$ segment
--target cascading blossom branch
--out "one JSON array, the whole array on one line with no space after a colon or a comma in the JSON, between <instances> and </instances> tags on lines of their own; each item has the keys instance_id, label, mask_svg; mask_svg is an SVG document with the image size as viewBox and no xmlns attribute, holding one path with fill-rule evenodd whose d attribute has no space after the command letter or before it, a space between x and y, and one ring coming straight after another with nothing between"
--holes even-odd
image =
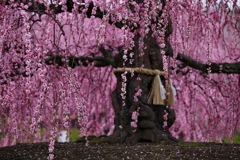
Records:
<instances>
[{"instance_id":1,"label":"cascading blossom branch","mask_svg":"<svg viewBox=\"0 0 240 160\"><path fill-rule=\"evenodd\" d=\"M163 9L163 4L155 0L144 0L144 4L138 4L138 1L94 0L78 1L72 0L71 10L67 0L50 1L46 0L36 0L34 5L39 5L37 9L33 7L32 3L9 1L3 0L0 4L0 129L1 136L0 140L1 146L5 146L23 142L35 142L51 140L49 151L53 152L54 141L58 132L64 129L69 130L72 120L78 119L81 129L82 135L86 136L92 133L96 135L112 134L114 130L114 112L110 96L116 84L116 80L112 72L115 63L108 59L122 53L123 62L133 64L136 58L132 50L135 46L133 39L136 35L140 36L138 47L139 57L143 57L146 49L144 37L151 33L157 38L163 61L163 68L166 73L166 79L170 76L177 90L177 100L174 107L177 115L177 119L170 132L175 136L184 135L185 140L206 141L212 140L220 141L227 136L232 137L240 125L238 118L240 114L239 88L240 80L237 74L226 75L222 73L212 74L209 66L209 74L205 74L182 63L179 53L205 64L218 63L234 63L240 61L239 30L240 15L235 0L233 2L235 7L231 9L226 5L228 1L223 1L219 4L215 1L209 2L205 5L199 0L165 1L166 5ZM166 32L170 16L173 32L170 37L170 41L173 47L173 55L167 55L164 50L166 46ZM132 127L137 128L139 108L132 115ZM124 99L126 88L126 73L123 72L122 99ZM133 96L137 101L141 94L141 85ZM171 69L173 63L175 68L173 75L168 75ZM141 68L144 68L144 64L140 64ZM167 113L163 119L167 120ZM41 129L45 134L40 134ZM50 154L49 159L54 158ZM162 21L156 22L157 19Z\"/></svg>"},{"instance_id":2,"label":"cascading blossom branch","mask_svg":"<svg viewBox=\"0 0 240 160\"><path fill-rule=\"evenodd\" d=\"M112 68L108 67L98 68L94 68L95 61L90 62L86 61L82 65L76 67L70 66L71 62L63 57L61 61L67 64L62 66L46 64L48 58L48 63L54 63L55 59L49 59L50 56L58 55L59 56L90 56L92 54L98 55L99 51L93 48L102 44L98 38L100 30L95 28L101 23L99 20L91 20L80 14L76 17L73 13L63 13L54 17L50 11L43 15L24 11L32 4L26 4L18 8L16 2L8 5L1 4L1 21L1 63L1 109L1 136L0 141L2 146L12 145L16 143L45 141L51 138L50 150L53 150L54 141L61 130L71 128L71 121L80 117L79 122L82 128L82 135L86 136L93 133L97 135L110 134L114 131L114 114L109 96L113 89L115 80L112 74ZM102 23L107 28L100 28L106 32L102 34L108 42L113 36L118 43L120 37L113 32L107 30L113 26ZM83 104L80 102L81 98L88 102ZM41 129L44 133L43 137L40 133ZM116 46L116 43L111 44L108 45ZM91 33L89 29L94 29ZM87 27L92 24L91 28Z\"/></svg>"},{"instance_id":3,"label":"cascading blossom branch","mask_svg":"<svg viewBox=\"0 0 240 160\"><path fill-rule=\"evenodd\" d=\"M177 116L177 121L171 129L173 135L177 137L180 135L184 135L184 139L188 141L192 140L199 141L215 141L222 142L224 138L228 137L232 143L234 135L240 127L239 119L237 118L240 114L239 109L240 103L239 98L240 92L239 87L239 75L235 74L221 74L222 65L219 65L220 74L211 74L211 67L208 67L208 74L203 74L196 70L182 66L182 71L178 74L174 74L174 82L177 88L178 96L177 104L175 108ZM174 48L176 59L178 52L187 55L197 61L210 65L213 63L232 63L239 62L240 58L240 48L239 25L240 16L239 11L239 6L235 5L240 1L222 1L218 3L215 1L208 2L205 4L200 1L195 2L193 6L192 1L185 2L181 3L175 3L174 11L170 12L175 30L173 32L171 38L171 42ZM232 8L229 4L234 4ZM179 62L175 65L181 65Z\"/></svg>"}]
</instances>

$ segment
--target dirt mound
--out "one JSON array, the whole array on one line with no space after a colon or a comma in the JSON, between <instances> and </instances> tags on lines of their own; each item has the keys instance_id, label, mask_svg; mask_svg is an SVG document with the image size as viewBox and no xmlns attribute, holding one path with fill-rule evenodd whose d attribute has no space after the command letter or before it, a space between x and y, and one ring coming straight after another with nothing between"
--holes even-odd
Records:
<instances>
[{"instance_id":1,"label":"dirt mound","mask_svg":"<svg viewBox=\"0 0 240 160\"><path fill-rule=\"evenodd\" d=\"M240 160L240 145L234 144L203 143L187 143L165 144L139 143L133 145L119 144L97 143L90 143L89 146L85 146L85 143L56 143L54 151L55 159L58 160L81 160L85 159L96 160L128 160L126 159L135 160L161 160L174 159L178 160L182 159L187 160L191 160L196 159L201 160ZM36 143L34 144L18 144L14 146L11 146L0 148L0 160L46 160L48 155L48 143Z\"/></svg>"}]
</instances>

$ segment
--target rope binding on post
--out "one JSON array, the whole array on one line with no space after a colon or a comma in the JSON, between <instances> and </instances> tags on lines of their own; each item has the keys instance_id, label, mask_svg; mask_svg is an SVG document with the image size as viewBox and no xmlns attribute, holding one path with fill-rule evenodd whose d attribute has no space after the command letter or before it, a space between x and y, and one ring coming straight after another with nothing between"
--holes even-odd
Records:
<instances>
[{"instance_id":1,"label":"rope binding on post","mask_svg":"<svg viewBox=\"0 0 240 160\"><path fill-rule=\"evenodd\" d=\"M161 71L157 69L153 69L139 68L128 68L124 67L126 68L118 68L114 71L115 73L120 72L130 72L128 73L135 72L141 74L149 75L154 76L151 89L148 96L148 102L149 104L158 105L166 105L173 106L174 104L176 93L176 91L171 82L170 78L168 78L168 82L167 91L165 88L163 84L162 83L160 76L164 76L164 71ZM167 96L166 93L169 93Z\"/></svg>"}]
</instances>

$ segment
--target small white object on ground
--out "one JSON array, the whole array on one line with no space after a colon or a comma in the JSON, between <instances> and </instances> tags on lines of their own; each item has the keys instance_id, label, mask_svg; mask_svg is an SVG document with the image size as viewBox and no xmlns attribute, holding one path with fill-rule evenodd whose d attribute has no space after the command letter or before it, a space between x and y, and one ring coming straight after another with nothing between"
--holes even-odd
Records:
<instances>
[{"instance_id":1,"label":"small white object on ground","mask_svg":"<svg viewBox=\"0 0 240 160\"><path fill-rule=\"evenodd\" d=\"M64 130L62 131L61 131L58 138L58 142L69 142L69 137L67 137L67 132L68 131Z\"/></svg>"}]
</instances>

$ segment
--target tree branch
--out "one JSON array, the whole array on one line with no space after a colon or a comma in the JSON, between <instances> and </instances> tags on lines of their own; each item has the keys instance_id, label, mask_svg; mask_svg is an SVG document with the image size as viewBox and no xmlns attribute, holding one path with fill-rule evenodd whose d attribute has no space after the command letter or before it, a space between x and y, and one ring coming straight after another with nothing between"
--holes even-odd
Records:
<instances>
[{"instance_id":1,"label":"tree branch","mask_svg":"<svg viewBox=\"0 0 240 160\"><path fill-rule=\"evenodd\" d=\"M116 27L121 29L124 25L126 25L130 28L132 32L136 29L140 27L139 26L137 23L137 26L132 24L131 23L129 20L123 20L118 22L118 21L116 22L111 19L111 16L109 16L108 24L114 24ZM107 13L106 11L101 11L99 7L97 7L96 12L97 13L93 14L92 13L94 7L94 3L92 2L90 2L89 6L86 13L86 17L89 18L92 16L102 19ZM32 5L26 11L38 13L40 15L45 14L45 12L48 8L42 3L38 3L32 3ZM62 10L62 5L58 5L52 4L48 7L53 11L54 14L58 14L64 12L63 8ZM67 0L66 4L67 10L68 12L72 12L74 6L74 2L71 0ZM83 13L82 12L85 7L85 5L79 5L78 10L79 13ZM28 3L28 1L24 2L27 3ZM5 4L8 5L8 4L9 3Z\"/></svg>"},{"instance_id":2,"label":"tree branch","mask_svg":"<svg viewBox=\"0 0 240 160\"><path fill-rule=\"evenodd\" d=\"M240 74L240 62L232 63L211 63L211 65L205 64L199 62L194 60L188 56L184 55L180 53L179 52L176 59L180 61L186 65L192 68L202 71L204 73L208 73L208 69L212 70L211 71L211 73L217 73L234 74Z\"/></svg>"},{"instance_id":3,"label":"tree branch","mask_svg":"<svg viewBox=\"0 0 240 160\"><path fill-rule=\"evenodd\" d=\"M201 63L197 61L196 61L189 57L180 53L179 52L176 59L180 61L186 65L190 67L201 71L204 73L208 73L208 69L210 69L212 74L213 73L217 73L236 74L240 74L240 62L234 63L211 63L211 65ZM76 57L70 56L66 59L70 60L68 65L71 67L76 67L74 66L79 65L79 61L80 61L85 65L87 65L87 61L90 62L96 61L95 67L99 67L103 66L112 65L113 67L117 67L115 63L114 62L114 58L112 57L106 57L104 54L108 52L101 52L103 53L103 57ZM27 10L31 12L35 12L40 14L40 15L44 14L47 9L47 7L42 3L32 3L32 4ZM102 19L107 12L105 11L101 11L99 7L97 8L96 13L97 14L92 15L92 11L94 7L94 6L93 2L91 2L86 13L86 15L89 19L91 16ZM122 20L124 21L119 22L115 22L111 20L111 17L108 22L109 24L113 24L118 28L122 28L125 24L134 31L135 29L140 28L138 24L135 28L133 25L132 26L130 21ZM60 65L60 66L66 64L61 59L67 57L65 57L57 55L44 60L47 64L51 64L50 61L53 63ZM64 12L62 8L62 5L56 5L52 4L51 6L50 4L50 9L56 14ZM67 10L68 12L72 12L74 4L73 0L67 0L66 7L67 5ZM78 12L82 14L82 10L86 7L83 5L79 5ZM138 3L142 3L142 0L139 0ZM26 3L30 2L26 0L25 3ZM24 1L20 0L20 3Z\"/></svg>"},{"instance_id":4,"label":"tree branch","mask_svg":"<svg viewBox=\"0 0 240 160\"><path fill-rule=\"evenodd\" d=\"M94 63L94 66L97 67L102 67L112 65L110 66L116 67L115 63L114 62L114 58L112 57L106 57L102 56L96 57L87 57L83 56L77 57L70 55L71 56L54 55L50 55L49 58L45 59L43 63L50 65L57 64L58 66L62 66L66 65L72 68L74 68L77 66L82 66L80 65L87 66L90 64L88 63ZM18 69L20 68L20 64L16 62L13 62L13 66L18 66L18 67L13 69L11 72L7 73L5 73L5 79L11 79L12 82L16 76L24 76L22 77L34 76L33 72L29 75L26 74L26 71L22 72L21 73ZM7 80L3 80L4 78L0 76L0 85L7 84ZM106 51L108 51L107 49ZM0 71L1 73L1 69Z\"/></svg>"},{"instance_id":5,"label":"tree branch","mask_svg":"<svg viewBox=\"0 0 240 160\"><path fill-rule=\"evenodd\" d=\"M57 64L60 66L68 65L69 67L74 68L81 65L88 66L89 63L95 63L94 66L97 67L102 67L110 65L115 66L114 63L114 59L111 57L105 57L101 56L97 57L87 57L83 56L77 57L71 55L67 57L66 56L58 55L51 55L49 58L45 59L45 63L48 65Z\"/></svg>"}]
</instances>

